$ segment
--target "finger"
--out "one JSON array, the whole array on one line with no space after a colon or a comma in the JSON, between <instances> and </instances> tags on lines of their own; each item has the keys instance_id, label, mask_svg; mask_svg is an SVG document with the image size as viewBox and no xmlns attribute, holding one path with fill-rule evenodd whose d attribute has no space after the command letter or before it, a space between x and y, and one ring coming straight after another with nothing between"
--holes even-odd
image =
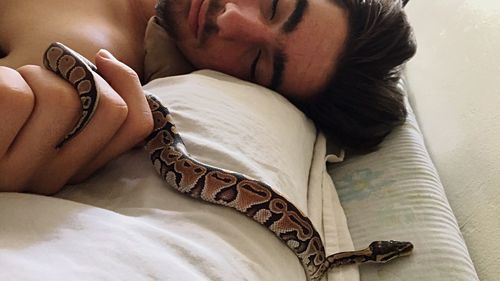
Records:
<instances>
[{"instance_id":1,"label":"finger","mask_svg":"<svg viewBox=\"0 0 500 281\"><path fill-rule=\"evenodd\" d=\"M44 172L36 175L37 181L45 183L45 186L51 186L50 190L46 189L42 192L49 194L56 191L72 177L79 176L79 172L84 166L88 166L91 161L97 157L107 153L108 144L126 120L128 113L127 103L98 75L94 73L94 78L100 94L100 100L92 119L79 133L59 150L57 158L46 167ZM49 176L54 173L58 173L63 176L57 177ZM65 170L61 174L61 169Z\"/></svg>"},{"instance_id":2,"label":"finger","mask_svg":"<svg viewBox=\"0 0 500 281\"><path fill-rule=\"evenodd\" d=\"M132 69L123 63L117 60L107 50L100 50L96 57L96 65L100 74L123 99L127 105L128 111L127 117L123 125L117 133L111 140L106 147L92 162L79 172L79 176L74 179L76 181L83 179L110 160L122 153L130 149L149 135L153 127L153 122L152 115L137 75Z\"/></svg>"},{"instance_id":3,"label":"finger","mask_svg":"<svg viewBox=\"0 0 500 281\"><path fill-rule=\"evenodd\" d=\"M81 111L80 102L74 89L67 83L52 73L38 66L25 66L18 69L19 73L32 91L34 95L35 105L31 114L2 160L2 167L3 171L9 171L3 176L9 178L9 182L18 187L24 187L33 177L38 171L42 167L56 157L57 153L55 146L70 129L75 123Z\"/></svg>"},{"instance_id":4,"label":"finger","mask_svg":"<svg viewBox=\"0 0 500 281\"><path fill-rule=\"evenodd\" d=\"M28 119L34 107L34 97L33 93L28 85L19 73L13 69L5 67L0 67L0 120L2 120L2 124L0 127L0 160L7 151L20 130Z\"/></svg>"}]
</instances>

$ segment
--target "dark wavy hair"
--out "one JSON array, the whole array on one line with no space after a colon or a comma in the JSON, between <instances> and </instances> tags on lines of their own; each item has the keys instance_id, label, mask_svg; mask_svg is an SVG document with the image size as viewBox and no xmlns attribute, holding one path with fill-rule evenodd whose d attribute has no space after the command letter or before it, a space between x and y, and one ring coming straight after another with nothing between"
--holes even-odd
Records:
<instances>
[{"instance_id":1,"label":"dark wavy hair","mask_svg":"<svg viewBox=\"0 0 500 281\"><path fill-rule=\"evenodd\" d=\"M347 149L359 151L368 151L375 150L385 137L396 127L405 121L407 114L402 91L398 86L400 75L401 65L414 55L416 51L416 45L412 31L403 8L403 3L399 0L331 0L347 10L349 21L349 34L339 61L333 76L325 88L311 99L305 100L292 100L314 123L340 146Z\"/></svg>"}]
</instances>

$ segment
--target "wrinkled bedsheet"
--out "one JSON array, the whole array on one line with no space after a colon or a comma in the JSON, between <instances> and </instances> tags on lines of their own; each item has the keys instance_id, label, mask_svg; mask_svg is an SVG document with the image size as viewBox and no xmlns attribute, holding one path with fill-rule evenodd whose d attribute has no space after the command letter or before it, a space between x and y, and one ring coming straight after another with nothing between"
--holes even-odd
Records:
<instances>
[{"instance_id":1,"label":"wrinkled bedsheet","mask_svg":"<svg viewBox=\"0 0 500 281\"><path fill-rule=\"evenodd\" d=\"M144 151L137 149L125 154L110 163L85 183L68 187L54 197L8 193L0 195L0 280L231 280L266 280L306 281L303 268L294 254L269 231L234 210L191 199L170 188L157 175ZM285 99L269 90L211 71L199 71L192 74L155 80L144 88L158 96L170 109L190 153L201 161L224 168L238 171L266 182L284 194L312 219L324 239L328 254L353 248L343 211L325 165L325 138L317 133L312 123ZM358 267L348 266L329 273L328 280L359 280Z\"/></svg>"}]
</instances>

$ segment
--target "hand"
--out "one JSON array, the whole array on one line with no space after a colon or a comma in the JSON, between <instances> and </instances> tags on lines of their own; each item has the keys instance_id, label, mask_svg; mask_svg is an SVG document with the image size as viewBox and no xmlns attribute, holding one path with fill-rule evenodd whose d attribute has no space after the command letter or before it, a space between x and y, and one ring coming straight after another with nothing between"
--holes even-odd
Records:
<instances>
[{"instance_id":1,"label":"hand","mask_svg":"<svg viewBox=\"0 0 500 281\"><path fill-rule=\"evenodd\" d=\"M24 66L16 70L0 66L0 119L3 123L0 127L0 191L24 191L51 195L68 183L76 183L85 179L102 166L120 154L130 149L142 141L151 132L153 125L151 114L137 75L129 67L113 58L107 51L100 51L96 57L96 66L104 79L96 75L96 82L101 92L100 102L92 120L76 137L59 149L54 148L75 125L81 114L81 105L77 94L70 84L49 71L37 66Z\"/></svg>"}]
</instances>

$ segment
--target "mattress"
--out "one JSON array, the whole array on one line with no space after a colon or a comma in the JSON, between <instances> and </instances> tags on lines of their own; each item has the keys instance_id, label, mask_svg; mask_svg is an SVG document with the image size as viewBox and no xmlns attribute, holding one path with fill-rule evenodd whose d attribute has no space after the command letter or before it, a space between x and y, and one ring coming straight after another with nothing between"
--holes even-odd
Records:
<instances>
[{"instance_id":1,"label":"mattress","mask_svg":"<svg viewBox=\"0 0 500 281\"><path fill-rule=\"evenodd\" d=\"M374 265L365 265L360 268L361 280L372 281L420 280L447 281L466 281L479 280L453 213L450 207L438 175L426 149L424 141L413 112L408 104L409 114L407 122L388 136L379 150L370 154L350 157L343 162L329 166L328 171L335 183L341 202L346 214L350 231L355 245L361 247L372 240L390 239L412 241L415 247L413 256L392 262L384 266Z\"/></svg>"}]
</instances>

